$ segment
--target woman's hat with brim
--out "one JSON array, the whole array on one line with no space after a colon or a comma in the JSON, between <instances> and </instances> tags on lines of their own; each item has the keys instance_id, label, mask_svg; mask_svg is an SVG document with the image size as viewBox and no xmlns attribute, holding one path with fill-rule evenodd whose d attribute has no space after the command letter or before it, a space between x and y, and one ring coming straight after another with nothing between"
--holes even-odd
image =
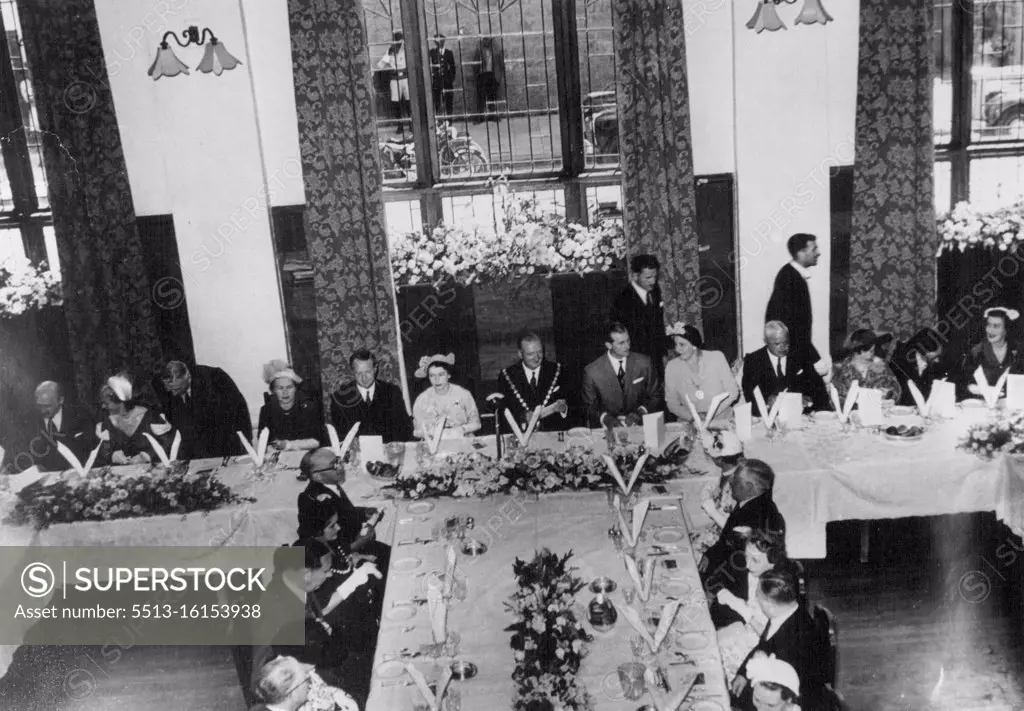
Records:
<instances>
[{"instance_id":1,"label":"woman's hat with brim","mask_svg":"<svg viewBox=\"0 0 1024 711\"><path fill-rule=\"evenodd\" d=\"M889 343L893 338L891 333L876 333L870 329L858 329L851 333L844 344L841 350L841 354L844 358L850 355L864 350L870 347L875 347Z\"/></svg>"},{"instance_id":2,"label":"woman's hat with brim","mask_svg":"<svg viewBox=\"0 0 1024 711\"><path fill-rule=\"evenodd\" d=\"M436 362L447 364L449 366L454 366L455 362L455 358L454 353L448 353L447 355L437 354L421 357L417 369L414 373L415 377L421 379L427 378L430 365Z\"/></svg>"},{"instance_id":3,"label":"woman's hat with brim","mask_svg":"<svg viewBox=\"0 0 1024 711\"><path fill-rule=\"evenodd\" d=\"M301 384L303 380L292 368L286 361L280 360L275 360L268 363L263 366L263 377L268 386L272 386L275 380L279 378L287 378L293 381L297 385Z\"/></svg>"}]
</instances>

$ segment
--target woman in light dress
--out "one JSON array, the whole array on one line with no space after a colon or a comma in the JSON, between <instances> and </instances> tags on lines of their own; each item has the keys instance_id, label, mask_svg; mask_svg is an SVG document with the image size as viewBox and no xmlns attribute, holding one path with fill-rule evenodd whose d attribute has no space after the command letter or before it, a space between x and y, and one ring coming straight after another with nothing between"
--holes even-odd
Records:
<instances>
[{"instance_id":1,"label":"woman in light dress","mask_svg":"<svg viewBox=\"0 0 1024 711\"><path fill-rule=\"evenodd\" d=\"M455 360L454 353L425 356L420 359L419 368L414 372L417 378L429 378L430 387L418 396L413 406L414 436L424 439L432 437L440 423L444 421L442 438L447 439L467 436L480 429L481 423L475 400L468 390L450 381Z\"/></svg>"},{"instance_id":2,"label":"woman in light dress","mask_svg":"<svg viewBox=\"0 0 1024 711\"><path fill-rule=\"evenodd\" d=\"M711 425L722 428L732 422L733 405L739 396L739 386L723 353L719 351L703 350L703 339L699 331L692 326L678 322L666 328L666 334L673 339L675 357L668 362L665 373L665 395L668 409L682 421L693 421L693 415L687 401L688 397L701 419L706 417L712 401L718 395L723 393L727 396L717 407Z\"/></svg>"}]
</instances>

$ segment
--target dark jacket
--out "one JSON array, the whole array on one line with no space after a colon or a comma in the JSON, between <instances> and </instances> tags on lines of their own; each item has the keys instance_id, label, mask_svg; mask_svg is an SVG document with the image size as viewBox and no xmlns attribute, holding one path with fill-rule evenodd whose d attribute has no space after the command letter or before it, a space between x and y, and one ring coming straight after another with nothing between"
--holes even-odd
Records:
<instances>
[{"instance_id":1,"label":"dark jacket","mask_svg":"<svg viewBox=\"0 0 1024 711\"><path fill-rule=\"evenodd\" d=\"M738 507L729 515L718 541L709 548L705 555L707 566L703 575L706 587L710 591L728 587L735 578L746 575L745 548L744 540L735 532L738 527L746 527L752 530L785 532L785 521L768 492L748 501L744 506Z\"/></svg>"},{"instance_id":2,"label":"dark jacket","mask_svg":"<svg viewBox=\"0 0 1024 711\"><path fill-rule=\"evenodd\" d=\"M738 674L747 677L746 664L756 652L763 652L791 665L796 672L800 682L801 708L810 711L821 710L822 695L827 679L827 662L829 655L827 641L822 631L818 629L805 607L800 606L768 640L764 634L739 669ZM753 711L752 688L749 683L740 697L740 708Z\"/></svg>"},{"instance_id":3,"label":"dark jacket","mask_svg":"<svg viewBox=\"0 0 1024 711\"><path fill-rule=\"evenodd\" d=\"M42 471L63 471L71 467L57 449L57 443L63 443L76 455L83 464L97 442L95 435L96 421L83 410L65 404L62 409L60 428L51 433L47 433L45 419L41 416L35 417L32 423L29 449L35 465Z\"/></svg>"},{"instance_id":4,"label":"dark jacket","mask_svg":"<svg viewBox=\"0 0 1024 711\"><path fill-rule=\"evenodd\" d=\"M442 83L447 88L453 88L456 72L456 65L454 54L451 49L445 48L439 52L435 46L429 50L429 59L431 70L432 81L436 83Z\"/></svg>"},{"instance_id":5,"label":"dark jacket","mask_svg":"<svg viewBox=\"0 0 1024 711\"><path fill-rule=\"evenodd\" d=\"M301 391L296 391L296 402L289 411L284 411L278 404L276 398L268 394L266 398L266 404L261 408L257 431L262 431L265 427L270 429L270 441L279 440L292 440L315 439L322 444L327 441L321 409L310 397Z\"/></svg>"},{"instance_id":6,"label":"dark jacket","mask_svg":"<svg viewBox=\"0 0 1024 711\"><path fill-rule=\"evenodd\" d=\"M665 332L663 304L660 286L656 284L649 293L651 304L646 306L634 287L631 283L617 295L612 308L612 320L620 322L628 328L633 352L647 355L655 365L660 375L664 372L663 364L668 342Z\"/></svg>"},{"instance_id":7,"label":"dark jacket","mask_svg":"<svg viewBox=\"0 0 1024 711\"><path fill-rule=\"evenodd\" d=\"M153 380L153 386L160 400L162 409L170 423L183 434L179 456L183 459L210 458L244 454L245 450L236 433L241 432L246 439L250 439L252 430L251 416L245 399L230 376L220 368L201 365L190 366L192 382L189 395L185 397L175 397L163 386L159 376Z\"/></svg>"},{"instance_id":8,"label":"dark jacket","mask_svg":"<svg viewBox=\"0 0 1024 711\"><path fill-rule=\"evenodd\" d=\"M114 453L120 451L126 458L130 459L141 453L148 455L152 463L160 463L160 458L156 453L149 439L143 435L150 434L169 456L176 430L172 427L163 434L157 434L153 429L154 424L159 429L164 429L168 424L165 417L151 409L147 409L135 431L129 435L118 429L107 416L101 421L102 427L109 435L109 440L105 442L97 459L98 463L109 464Z\"/></svg>"},{"instance_id":9,"label":"dark jacket","mask_svg":"<svg viewBox=\"0 0 1024 711\"><path fill-rule=\"evenodd\" d=\"M788 327L791 341L790 353L815 364L820 358L812 342L812 311L809 290L805 279L789 262L779 271L775 280L773 290L766 309L765 321L779 320Z\"/></svg>"},{"instance_id":10,"label":"dark jacket","mask_svg":"<svg viewBox=\"0 0 1024 711\"><path fill-rule=\"evenodd\" d=\"M998 362L991 347L986 340L970 348L960 361L957 379L958 398L973 397L968 389L969 385L975 384L974 375L978 367L982 368L989 385L994 386L1003 373L1008 369L1010 373L1015 375L1024 374L1024 358L1019 347L1014 342L1008 342L1006 355L1002 363Z\"/></svg>"},{"instance_id":11,"label":"dark jacket","mask_svg":"<svg viewBox=\"0 0 1024 711\"><path fill-rule=\"evenodd\" d=\"M360 423L358 436L381 436L385 442L402 441L412 441L412 421L407 412L403 395L399 387L386 381L376 380L373 400L368 404L364 402L354 381L343 385L332 394L330 406L331 420L337 431L339 438L343 439L356 422Z\"/></svg>"},{"instance_id":12,"label":"dark jacket","mask_svg":"<svg viewBox=\"0 0 1024 711\"><path fill-rule=\"evenodd\" d=\"M746 401L753 404L753 415L764 417L759 413L754 396L754 389L759 386L766 401L772 396L785 390L801 393L811 399L813 410L830 410L830 401L823 379L816 371L812 362L793 355L786 356L785 378L780 380L773 366L767 347L763 347L745 356L743 365L742 388Z\"/></svg>"},{"instance_id":13,"label":"dark jacket","mask_svg":"<svg viewBox=\"0 0 1024 711\"><path fill-rule=\"evenodd\" d=\"M660 377L647 356L633 352L626 360L624 386L620 387L617 376L606 352L585 367L583 382L583 403L588 421L592 427L601 426L601 417L605 412L614 417L637 413L641 406L649 413L660 411L664 403L664 391Z\"/></svg>"},{"instance_id":14,"label":"dark jacket","mask_svg":"<svg viewBox=\"0 0 1024 711\"><path fill-rule=\"evenodd\" d=\"M500 391L503 396L503 406L508 409L524 431L537 406L547 406L561 399L569 399L563 387L562 369L560 364L544 360L539 369L536 388L532 388L528 381L521 361L502 370L498 378ZM564 429L569 419L557 414L553 414L538 421L536 431L555 431ZM503 429L508 423L502 422Z\"/></svg>"},{"instance_id":15,"label":"dark jacket","mask_svg":"<svg viewBox=\"0 0 1024 711\"><path fill-rule=\"evenodd\" d=\"M908 386L911 381L917 386L925 400L929 398L933 381L949 378L952 369L949 364L941 360L933 363L928 363L923 372L919 371L914 351L908 350L902 342L896 349L890 362L890 367L901 387L901 396L898 405L912 406L916 404ZM973 382L973 374L970 381Z\"/></svg>"}]
</instances>

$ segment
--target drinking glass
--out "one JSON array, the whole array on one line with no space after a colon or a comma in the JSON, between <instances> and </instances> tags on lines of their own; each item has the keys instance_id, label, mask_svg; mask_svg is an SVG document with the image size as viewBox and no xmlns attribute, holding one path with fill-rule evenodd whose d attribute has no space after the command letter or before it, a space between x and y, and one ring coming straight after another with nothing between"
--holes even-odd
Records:
<instances>
[{"instance_id":1,"label":"drinking glass","mask_svg":"<svg viewBox=\"0 0 1024 711\"><path fill-rule=\"evenodd\" d=\"M637 592L631 582L623 585L623 596L624 600L627 605L632 605L635 600Z\"/></svg>"},{"instance_id":2,"label":"drinking glass","mask_svg":"<svg viewBox=\"0 0 1024 711\"><path fill-rule=\"evenodd\" d=\"M625 699L635 701L640 699L646 691L645 675L646 669L645 665L635 662L623 663L617 668L619 679Z\"/></svg>"}]
</instances>

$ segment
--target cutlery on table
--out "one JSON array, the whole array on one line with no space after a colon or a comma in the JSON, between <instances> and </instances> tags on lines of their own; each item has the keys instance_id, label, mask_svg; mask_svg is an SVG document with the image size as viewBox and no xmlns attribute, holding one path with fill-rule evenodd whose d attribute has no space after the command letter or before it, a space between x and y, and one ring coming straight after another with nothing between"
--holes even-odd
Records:
<instances>
[{"instance_id":1,"label":"cutlery on table","mask_svg":"<svg viewBox=\"0 0 1024 711\"><path fill-rule=\"evenodd\" d=\"M429 538L417 538L401 541L396 544L397 546L412 545L422 545L429 544L433 542L433 540Z\"/></svg>"},{"instance_id":2,"label":"cutlery on table","mask_svg":"<svg viewBox=\"0 0 1024 711\"><path fill-rule=\"evenodd\" d=\"M427 602L426 598L413 598L408 600L402 601L393 601L392 606L393 608L402 606L421 605Z\"/></svg>"}]
</instances>

